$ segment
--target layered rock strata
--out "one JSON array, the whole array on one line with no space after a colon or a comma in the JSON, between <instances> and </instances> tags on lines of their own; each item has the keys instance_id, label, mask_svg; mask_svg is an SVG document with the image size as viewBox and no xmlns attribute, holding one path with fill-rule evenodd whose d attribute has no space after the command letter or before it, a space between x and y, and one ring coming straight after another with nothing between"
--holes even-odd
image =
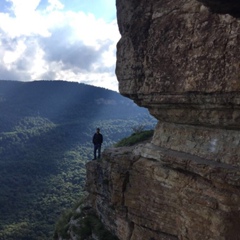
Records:
<instances>
[{"instance_id":1,"label":"layered rock strata","mask_svg":"<svg viewBox=\"0 0 240 240\"><path fill-rule=\"evenodd\" d=\"M150 239L154 240L199 239L229 240L239 239L240 207L240 172L238 167L216 161L210 161L202 157L157 146L151 143L130 148L109 149L104 152L102 161L87 163L87 178L88 204L93 207L102 221L109 230L123 240L145 240Z\"/></svg>"},{"instance_id":2,"label":"layered rock strata","mask_svg":"<svg viewBox=\"0 0 240 240\"><path fill-rule=\"evenodd\" d=\"M116 0L119 29L121 34L117 50L117 63L116 72L119 82L119 89L122 94L133 99L139 105L148 108L150 113L159 120L151 142L130 148L109 149L104 152L102 161L87 163L87 178L88 204L92 206L107 227L122 240L143 240L180 239L201 240L205 239L220 240L235 240L240 239L240 76L240 20L238 14L240 9L238 1L192 0L148 0Z\"/></svg>"},{"instance_id":3,"label":"layered rock strata","mask_svg":"<svg viewBox=\"0 0 240 240\"><path fill-rule=\"evenodd\" d=\"M119 80L119 89L121 93L133 99L138 104L148 108L151 114L161 121L188 124L227 127L234 128L239 126L240 113L239 106L240 102L239 95L240 88L239 73L240 51L239 44L240 20L228 14L212 14L208 8L196 1L192 0L131 1L117 0L119 29L122 36L118 44L116 73Z\"/></svg>"}]
</instances>

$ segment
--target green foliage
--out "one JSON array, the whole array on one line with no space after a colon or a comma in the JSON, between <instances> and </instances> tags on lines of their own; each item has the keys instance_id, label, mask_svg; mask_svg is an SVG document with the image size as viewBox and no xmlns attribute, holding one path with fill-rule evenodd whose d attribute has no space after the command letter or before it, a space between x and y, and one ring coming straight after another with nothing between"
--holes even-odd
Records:
<instances>
[{"instance_id":1,"label":"green foliage","mask_svg":"<svg viewBox=\"0 0 240 240\"><path fill-rule=\"evenodd\" d=\"M65 238L65 239L70 237L68 232L69 228L69 222L73 213L71 212L73 211L70 210L66 211L62 214L57 223L55 229L55 233L54 237L56 240L58 235L59 235L63 238Z\"/></svg>"},{"instance_id":2,"label":"green foliage","mask_svg":"<svg viewBox=\"0 0 240 240\"><path fill-rule=\"evenodd\" d=\"M53 236L54 226L61 213L84 195L85 171L85 165L92 157L93 148L92 143L92 136L97 126L101 128L104 138L103 148L110 146L130 134L131 127L141 123L148 128L152 128L156 122L148 113L146 109L139 108L128 99L115 92L103 89L76 83L71 83L59 81L55 82L42 81L36 82L26 82L0 81L0 202L0 239L17 240L48 240Z\"/></svg>"},{"instance_id":3,"label":"green foliage","mask_svg":"<svg viewBox=\"0 0 240 240\"><path fill-rule=\"evenodd\" d=\"M143 125L136 125L138 126L134 126L132 127L133 133L137 133L135 134L142 132L143 131L145 126Z\"/></svg>"},{"instance_id":4,"label":"green foliage","mask_svg":"<svg viewBox=\"0 0 240 240\"><path fill-rule=\"evenodd\" d=\"M152 130L147 130L145 131L134 133L129 137L124 138L117 143L116 142L115 147L131 146L138 143L142 142L149 139L153 136L153 132L155 132Z\"/></svg>"},{"instance_id":5,"label":"green foliage","mask_svg":"<svg viewBox=\"0 0 240 240\"><path fill-rule=\"evenodd\" d=\"M54 239L59 239L59 236L60 237L64 239L69 239L69 233L72 232L80 239L84 240L85 239L90 239L90 237L94 234L100 240L117 240L119 239L115 236L105 228L103 224L97 216L92 210L82 210L80 205L77 209L69 210L64 213L61 217L56 225L54 235ZM76 220L74 221L71 220Z\"/></svg>"},{"instance_id":6,"label":"green foliage","mask_svg":"<svg viewBox=\"0 0 240 240\"><path fill-rule=\"evenodd\" d=\"M90 214L80 220L79 225L80 223L80 228L75 228L76 234L79 234L80 238L81 239L85 239L90 236L91 236L93 232L98 238L100 240L117 240L119 239L107 230L106 229L103 224L96 215L92 214Z\"/></svg>"}]
</instances>

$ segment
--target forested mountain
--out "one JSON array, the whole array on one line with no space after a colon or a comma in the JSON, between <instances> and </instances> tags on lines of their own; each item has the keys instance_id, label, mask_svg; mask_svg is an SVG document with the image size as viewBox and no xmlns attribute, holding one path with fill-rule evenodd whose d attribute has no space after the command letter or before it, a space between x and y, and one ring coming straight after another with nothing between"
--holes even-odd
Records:
<instances>
[{"instance_id":1,"label":"forested mountain","mask_svg":"<svg viewBox=\"0 0 240 240\"><path fill-rule=\"evenodd\" d=\"M0 216L0 239L28 240L38 240L50 239L54 230L54 225L61 212L68 208L78 201L83 193L85 174L85 163L92 159L92 136L95 131L96 127L100 127L104 138L103 148L110 146L119 140L131 134L133 127L144 125L146 129L154 128L156 121L151 117L146 109L139 107L130 100L113 91L82 84L59 81L38 81L30 82L0 81Z\"/></svg>"}]
</instances>

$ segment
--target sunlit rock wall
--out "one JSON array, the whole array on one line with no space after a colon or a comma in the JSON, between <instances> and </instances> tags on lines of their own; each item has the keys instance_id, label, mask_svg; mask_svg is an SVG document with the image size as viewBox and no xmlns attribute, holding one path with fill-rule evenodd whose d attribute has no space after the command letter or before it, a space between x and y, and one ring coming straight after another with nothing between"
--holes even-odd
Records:
<instances>
[{"instance_id":1,"label":"sunlit rock wall","mask_svg":"<svg viewBox=\"0 0 240 240\"><path fill-rule=\"evenodd\" d=\"M240 205L240 182L239 169L227 164L209 162L205 159L190 154L167 149L148 143L148 144L127 148L109 149L104 152L102 161L92 161L87 164L87 176L86 189L89 193L86 205L91 206L108 229L122 240L173 240L182 239L201 240L205 239L220 240L238 240L240 235L239 229L240 219L239 211Z\"/></svg>"}]
</instances>

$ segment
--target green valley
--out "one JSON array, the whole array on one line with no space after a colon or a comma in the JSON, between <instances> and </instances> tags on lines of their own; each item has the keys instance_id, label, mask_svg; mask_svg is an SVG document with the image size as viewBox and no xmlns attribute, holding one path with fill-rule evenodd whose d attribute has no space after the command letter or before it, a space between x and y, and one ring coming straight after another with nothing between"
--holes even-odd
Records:
<instances>
[{"instance_id":1,"label":"green valley","mask_svg":"<svg viewBox=\"0 0 240 240\"><path fill-rule=\"evenodd\" d=\"M135 127L142 126L146 129L153 129L157 121L151 117L146 109L139 107L130 100L113 91L83 84L60 81L42 81L26 82L6 81L0 80L0 87L0 221L0 239L7 240L43 240L52 239L54 227L59 217L64 210L73 206L75 202L79 201L84 193L85 171L85 162L92 160L93 154L92 137L97 126L101 129L104 139L103 149L130 135Z\"/></svg>"}]
</instances>

